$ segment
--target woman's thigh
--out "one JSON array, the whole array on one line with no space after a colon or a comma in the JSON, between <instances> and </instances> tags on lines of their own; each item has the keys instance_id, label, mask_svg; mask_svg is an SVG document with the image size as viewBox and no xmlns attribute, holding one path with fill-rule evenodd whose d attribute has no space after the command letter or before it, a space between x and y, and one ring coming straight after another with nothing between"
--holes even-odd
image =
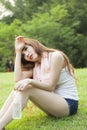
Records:
<instances>
[{"instance_id":1,"label":"woman's thigh","mask_svg":"<svg viewBox=\"0 0 87 130\"><path fill-rule=\"evenodd\" d=\"M68 116L69 114L69 108L67 103L65 99L58 95L52 92L50 92L36 88L30 88L29 91L29 93L31 101L32 101L43 110L47 113L48 113L54 116L59 117Z\"/></svg>"}]
</instances>

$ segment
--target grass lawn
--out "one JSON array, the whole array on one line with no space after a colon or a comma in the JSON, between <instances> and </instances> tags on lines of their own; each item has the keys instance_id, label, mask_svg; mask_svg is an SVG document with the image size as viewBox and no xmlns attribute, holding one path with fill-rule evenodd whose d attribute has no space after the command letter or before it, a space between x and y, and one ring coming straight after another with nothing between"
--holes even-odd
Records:
<instances>
[{"instance_id":1,"label":"grass lawn","mask_svg":"<svg viewBox=\"0 0 87 130\"><path fill-rule=\"evenodd\" d=\"M85 69L76 69L76 74L78 78L77 87L78 85L79 101L79 106L78 113L76 115L62 118L56 118L48 116L43 112L40 110L30 102L28 104L26 108L24 109L22 118L19 120L13 120L6 128L6 130L87 130L87 69L83 68ZM0 73L0 108L1 108L4 102L8 96L12 89L14 85L15 84L13 79L14 75L14 73L12 72L8 73Z\"/></svg>"}]
</instances>

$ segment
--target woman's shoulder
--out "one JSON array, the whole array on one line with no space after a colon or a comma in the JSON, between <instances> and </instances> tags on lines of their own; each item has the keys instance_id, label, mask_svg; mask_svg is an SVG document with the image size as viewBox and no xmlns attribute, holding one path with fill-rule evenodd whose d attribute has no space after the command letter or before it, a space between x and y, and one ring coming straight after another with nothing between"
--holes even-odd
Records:
<instances>
[{"instance_id":1,"label":"woman's shoulder","mask_svg":"<svg viewBox=\"0 0 87 130\"><path fill-rule=\"evenodd\" d=\"M62 58L63 58L63 56L61 52L59 51L53 51L55 52L51 52L50 54L52 58L59 58L57 59Z\"/></svg>"}]
</instances>

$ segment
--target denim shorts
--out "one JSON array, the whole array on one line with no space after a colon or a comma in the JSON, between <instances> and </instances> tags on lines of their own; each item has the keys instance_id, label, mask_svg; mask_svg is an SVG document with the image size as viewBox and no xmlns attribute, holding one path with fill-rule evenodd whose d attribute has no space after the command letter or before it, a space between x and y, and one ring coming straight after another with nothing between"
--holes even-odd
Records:
<instances>
[{"instance_id":1,"label":"denim shorts","mask_svg":"<svg viewBox=\"0 0 87 130\"><path fill-rule=\"evenodd\" d=\"M78 107L78 100L68 99L69 98L64 98L67 102L68 103L70 112L69 115L73 115L73 114L77 113Z\"/></svg>"}]
</instances>

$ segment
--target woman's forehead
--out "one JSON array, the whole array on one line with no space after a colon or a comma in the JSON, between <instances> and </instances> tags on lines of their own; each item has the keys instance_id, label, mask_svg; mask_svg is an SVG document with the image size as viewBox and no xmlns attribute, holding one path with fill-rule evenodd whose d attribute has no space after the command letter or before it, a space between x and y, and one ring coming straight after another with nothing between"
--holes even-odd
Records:
<instances>
[{"instance_id":1,"label":"woman's forehead","mask_svg":"<svg viewBox=\"0 0 87 130\"><path fill-rule=\"evenodd\" d=\"M29 47L30 45L25 44L25 47Z\"/></svg>"}]
</instances>

